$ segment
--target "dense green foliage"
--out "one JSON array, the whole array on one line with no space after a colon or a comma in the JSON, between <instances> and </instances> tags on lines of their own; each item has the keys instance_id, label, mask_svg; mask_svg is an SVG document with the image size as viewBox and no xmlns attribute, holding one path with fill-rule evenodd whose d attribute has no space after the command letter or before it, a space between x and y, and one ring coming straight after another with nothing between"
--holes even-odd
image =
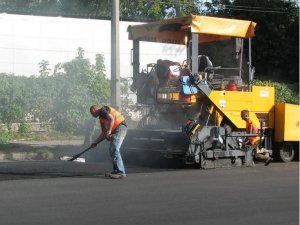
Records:
<instances>
[{"instance_id":1,"label":"dense green foliage","mask_svg":"<svg viewBox=\"0 0 300 225\"><path fill-rule=\"evenodd\" d=\"M84 58L84 50L79 47L77 56L72 60L61 65L62 72L55 72L52 75L44 60L40 65L40 76L23 77L4 74L0 74L0 122L5 123L9 131L12 123L23 122L26 117L34 121L46 122L50 122L54 123L59 131L79 133L86 120L90 118L89 109L90 105L95 104L106 104L109 102L110 86L110 81L106 78L102 55L97 55L95 65L91 64L88 59ZM28 128L24 127L24 131Z\"/></svg>"},{"instance_id":2,"label":"dense green foliage","mask_svg":"<svg viewBox=\"0 0 300 225\"><path fill-rule=\"evenodd\" d=\"M31 125L29 123L23 122L20 124L19 130L18 131L21 136L25 137L29 137L31 135L32 131Z\"/></svg>"},{"instance_id":3,"label":"dense green foliage","mask_svg":"<svg viewBox=\"0 0 300 225\"><path fill-rule=\"evenodd\" d=\"M273 86L275 89L275 102L279 102L278 103L282 102L287 103L299 104L299 97L291 87L284 83L273 82L267 81L253 80L252 84L259 86Z\"/></svg>"},{"instance_id":4,"label":"dense green foliage","mask_svg":"<svg viewBox=\"0 0 300 225\"><path fill-rule=\"evenodd\" d=\"M12 139L13 137L13 133L2 129L0 127L0 143L5 143Z\"/></svg>"},{"instance_id":5,"label":"dense green foliage","mask_svg":"<svg viewBox=\"0 0 300 225\"><path fill-rule=\"evenodd\" d=\"M81 18L110 18L111 14L112 2L111 0L54 0L22 0L24 1L16 0L2 0L0 3L0 12L20 14L55 16L59 16ZM120 0L120 16L122 20L139 20L141 21L162 19L168 17L173 17L176 15L181 15L198 14L200 9L197 1L185 0L163 0L165 1L157 0Z\"/></svg>"}]
</instances>

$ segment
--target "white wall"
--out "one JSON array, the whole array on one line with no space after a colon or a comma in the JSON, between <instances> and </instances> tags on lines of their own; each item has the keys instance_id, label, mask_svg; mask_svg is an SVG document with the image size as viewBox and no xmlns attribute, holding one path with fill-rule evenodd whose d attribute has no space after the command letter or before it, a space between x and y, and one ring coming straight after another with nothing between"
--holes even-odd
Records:
<instances>
[{"instance_id":1,"label":"white wall","mask_svg":"<svg viewBox=\"0 0 300 225\"><path fill-rule=\"evenodd\" d=\"M110 21L104 20L80 19L53 17L29 16L4 14L0 14L0 72L11 73L28 76L33 75L38 75L39 68L38 63L44 60L49 61L51 70L57 62L63 63L69 61L76 56L78 46L85 50L85 57L90 59L93 64L94 62L95 54L99 53L104 55L107 75L110 77L110 53L111 49L110 42ZM181 62L185 59L186 51L184 46L148 43L141 43L141 69L148 63L156 62L157 59L168 59ZM132 47L132 41L128 40L127 26L133 22L120 22L120 75L123 77L130 77L132 73L130 58L130 50Z\"/></svg>"}]
</instances>

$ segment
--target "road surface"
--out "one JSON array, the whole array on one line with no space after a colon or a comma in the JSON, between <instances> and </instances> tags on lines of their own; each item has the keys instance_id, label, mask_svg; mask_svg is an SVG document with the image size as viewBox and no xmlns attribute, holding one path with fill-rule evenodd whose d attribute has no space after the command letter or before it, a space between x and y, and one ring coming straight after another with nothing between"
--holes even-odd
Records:
<instances>
[{"instance_id":1,"label":"road surface","mask_svg":"<svg viewBox=\"0 0 300 225\"><path fill-rule=\"evenodd\" d=\"M201 170L160 163L144 165L137 162L127 163L127 178L120 180L105 179L103 174L111 169L110 161L83 164L52 160L44 161L4 162L0 163L0 211L1 225L90 225L94 224L103 225L216 225L299 225L299 162L285 163L272 163L268 168L259 163L256 167L228 168Z\"/></svg>"}]
</instances>

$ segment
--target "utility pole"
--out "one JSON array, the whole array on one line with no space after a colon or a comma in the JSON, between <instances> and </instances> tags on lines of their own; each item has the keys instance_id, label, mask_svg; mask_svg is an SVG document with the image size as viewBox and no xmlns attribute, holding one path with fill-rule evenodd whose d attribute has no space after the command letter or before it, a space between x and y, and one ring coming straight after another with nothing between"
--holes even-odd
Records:
<instances>
[{"instance_id":1,"label":"utility pole","mask_svg":"<svg viewBox=\"0 0 300 225\"><path fill-rule=\"evenodd\" d=\"M111 105L117 109L119 110L121 109L120 90L120 59L119 38L119 0L112 0L112 5L111 26Z\"/></svg>"},{"instance_id":2,"label":"utility pole","mask_svg":"<svg viewBox=\"0 0 300 225\"><path fill-rule=\"evenodd\" d=\"M180 4L179 0L175 0L174 2L175 10L175 16L178 17L180 16Z\"/></svg>"}]
</instances>

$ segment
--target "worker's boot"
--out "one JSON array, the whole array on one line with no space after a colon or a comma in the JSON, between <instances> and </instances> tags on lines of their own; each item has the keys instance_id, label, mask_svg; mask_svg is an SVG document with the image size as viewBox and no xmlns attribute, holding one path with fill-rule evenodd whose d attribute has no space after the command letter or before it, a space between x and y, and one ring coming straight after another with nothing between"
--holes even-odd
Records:
<instances>
[{"instance_id":1,"label":"worker's boot","mask_svg":"<svg viewBox=\"0 0 300 225\"><path fill-rule=\"evenodd\" d=\"M111 173L106 173L105 176L106 178L115 179L121 179L126 177L126 174Z\"/></svg>"},{"instance_id":2,"label":"worker's boot","mask_svg":"<svg viewBox=\"0 0 300 225\"><path fill-rule=\"evenodd\" d=\"M265 166L268 166L273 160L273 158L269 157L270 158L266 159L265 164Z\"/></svg>"}]
</instances>

